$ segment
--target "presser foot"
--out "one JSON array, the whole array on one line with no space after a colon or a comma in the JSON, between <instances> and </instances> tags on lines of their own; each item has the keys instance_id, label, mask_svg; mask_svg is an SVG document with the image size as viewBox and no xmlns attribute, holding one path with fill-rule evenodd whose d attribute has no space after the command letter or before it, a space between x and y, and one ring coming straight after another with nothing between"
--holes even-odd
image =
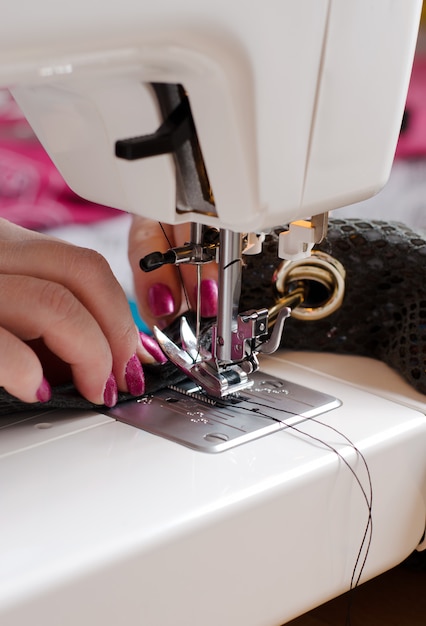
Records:
<instances>
[{"instance_id":1,"label":"presser foot","mask_svg":"<svg viewBox=\"0 0 426 626\"><path fill-rule=\"evenodd\" d=\"M221 398L248 388L253 384L248 375L258 369L258 362L255 354L241 362L228 364L221 366L211 353L199 345L196 338L185 317L181 317L180 326L181 348L176 344L162 331L158 327L154 327L154 334L161 348L169 359L173 363L191 379L195 382L209 395L217 398Z\"/></svg>"},{"instance_id":2,"label":"presser foot","mask_svg":"<svg viewBox=\"0 0 426 626\"><path fill-rule=\"evenodd\" d=\"M261 352L270 354L278 349L285 321L291 315L291 309L281 303L277 307L278 311L263 309L257 311L253 310L239 315L237 321L237 331L232 334L232 362L221 362L212 353L201 346L184 316L181 318L180 327L181 348L177 345L165 334L158 327L154 327L154 333L161 348L169 359L173 363L191 379L197 383L208 395L218 398L222 398L241 391L248 388L252 385L251 374L259 369L257 354ZM274 327L268 340L268 321L274 316ZM217 329L213 326L212 333L212 346L217 342Z\"/></svg>"}]
</instances>

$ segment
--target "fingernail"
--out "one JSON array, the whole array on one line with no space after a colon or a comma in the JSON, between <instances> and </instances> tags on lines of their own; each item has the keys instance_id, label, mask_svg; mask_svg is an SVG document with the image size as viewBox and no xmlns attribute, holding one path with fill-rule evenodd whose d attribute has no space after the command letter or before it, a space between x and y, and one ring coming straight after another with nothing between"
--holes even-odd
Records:
<instances>
[{"instance_id":1,"label":"fingernail","mask_svg":"<svg viewBox=\"0 0 426 626\"><path fill-rule=\"evenodd\" d=\"M216 281L211 279L206 279L201 281L200 288L200 298L201 302L200 307L200 312L202 317L215 317L217 314L218 286Z\"/></svg>"},{"instance_id":2,"label":"fingernail","mask_svg":"<svg viewBox=\"0 0 426 626\"><path fill-rule=\"evenodd\" d=\"M167 358L164 354L156 341L151 337L140 331L140 335L141 341L143 346L152 357L160 364L167 362Z\"/></svg>"},{"instance_id":3,"label":"fingernail","mask_svg":"<svg viewBox=\"0 0 426 626\"><path fill-rule=\"evenodd\" d=\"M117 383L115 378L113 374L111 373L107 380L104 390L104 394L103 398L104 400L104 404L108 407L113 407L117 403L118 397L118 392Z\"/></svg>"},{"instance_id":4,"label":"fingernail","mask_svg":"<svg viewBox=\"0 0 426 626\"><path fill-rule=\"evenodd\" d=\"M38 402L42 402L42 403L46 402L50 400L52 394L50 385L47 380L43 377L42 383L41 384L36 393L36 395Z\"/></svg>"},{"instance_id":5,"label":"fingernail","mask_svg":"<svg viewBox=\"0 0 426 626\"><path fill-rule=\"evenodd\" d=\"M174 299L171 291L167 285L160 283L156 283L149 288L148 295L148 303L152 314L156 317L165 317L174 313L175 307Z\"/></svg>"},{"instance_id":6,"label":"fingernail","mask_svg":"<svg viewBox=\"0 0 426 626\"><path fill-rule=\"evenodd\" d=\"M126 365L125 376L126 381L129 393L135 396L143 395L145 388L145 383L143 371L142 366L137 356L133 355Z\"/></svg>"}]
</instances>

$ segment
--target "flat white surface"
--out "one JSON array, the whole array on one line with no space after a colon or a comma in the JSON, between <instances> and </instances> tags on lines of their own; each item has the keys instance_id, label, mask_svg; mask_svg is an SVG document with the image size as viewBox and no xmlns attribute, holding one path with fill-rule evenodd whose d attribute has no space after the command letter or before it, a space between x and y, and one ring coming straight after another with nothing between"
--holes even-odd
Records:
<instances>
[{"instance_id":1,"label":"flat white surface","mask_svg":"<svg viewBox=\"0 0 426 626\"><path fill-rule=\"evenodd\" d=\"M309 370L318 371L337 380L345 381L350 386L367 391L376 395L418 410L426 414L426 396L417 391L394 370L381 361L367 357L338 354L327 354L316 352L304 352L282 351L279 358L294 364L298 364Z\"/></svg>"},{"instance_id":2,"label":"flat white surface","mask_svg":"<svg viewBox=\"0 0 426 626\"><path fill-rule=\"evenodd\" d=\"M19 626L30 621L45 624L166 624L224 624L269 625L281 623L347 589L367 520L365 500L349 469L327 448L297 432L283 431L218 455L201 454L93 413L73 415L58 413L9 421L1 433L0 476L1 511L0 524L0 623L4 626ZM349 386L279 356L265 359L262 369L340 397L344 405L320 419L345 433L366 456L373 482L373 539L366 567L365 577L372 577L403 559L415 547L423 532L425 519L426 419L423 413ZM338 448L356 472L364 489L369 487L364 467L343 439L325 426L310 421L302 429Z\"/></svg>"}]
</instances>

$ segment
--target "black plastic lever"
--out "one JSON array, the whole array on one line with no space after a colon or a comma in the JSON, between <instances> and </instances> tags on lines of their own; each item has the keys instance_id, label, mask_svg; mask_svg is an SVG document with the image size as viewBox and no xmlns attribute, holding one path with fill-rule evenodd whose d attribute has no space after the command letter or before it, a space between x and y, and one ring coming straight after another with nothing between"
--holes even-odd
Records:
<instances>
[{"instance_id":1,"label":"black plastic lever","mask_svg":"<svg viewBox=\"0 0 426 626\"><path fill-rule=\"evenodd\" d=\"M151 134L117 141L115 145L115 153L118 158L129 160L134 160L174 152L187 140L193 135L194 127L188 99L186 97L170 114L157 131Z\"/></svg>"}]
</instances>

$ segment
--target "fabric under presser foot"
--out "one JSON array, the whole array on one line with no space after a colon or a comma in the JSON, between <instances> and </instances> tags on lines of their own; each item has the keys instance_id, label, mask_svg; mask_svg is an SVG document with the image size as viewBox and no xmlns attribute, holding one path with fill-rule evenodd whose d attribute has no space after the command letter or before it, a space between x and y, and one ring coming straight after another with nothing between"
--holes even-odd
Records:
<instances>
[{"instance_id":1,"label":"fabric under presser foot","mask_svg":"<svg viewBox=\"0 0 426 626\"><path fill-rule=\"evenodd\" d=\"M17 412L32 410L66 409L87 410L97 410L106 408L92 403L81 396L72 383L52 387L52 396L49 401L42 403L25 403L11 395L0 387L0 416ZM145 395L151 395L170 385L176 385L185 380L186 376L169 361L163 364L143 365L145 380ZM167 328L168 335L175 341L179 339L180 317ZM204 337L203 342L209 345L211 320L204 320L202 330ZM135 396L128 393L118 392L118 403L134 400ZM191 313L185 315L193 325L195 322L195 315Z\"/></svg>"}]
</instances>

